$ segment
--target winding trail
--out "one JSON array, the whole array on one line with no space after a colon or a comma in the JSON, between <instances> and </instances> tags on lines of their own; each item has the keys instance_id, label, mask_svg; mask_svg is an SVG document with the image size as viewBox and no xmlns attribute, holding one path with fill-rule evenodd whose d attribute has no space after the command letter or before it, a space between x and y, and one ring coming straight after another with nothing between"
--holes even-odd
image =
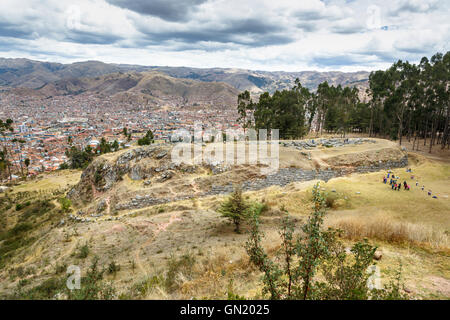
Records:
<instances>
[{"instance_id":1,"label":"winding trail","mask_svg":"<svg viewBox=\"0 0 450 320\"><path fill-rule=\"evenodd\" d=\"M169 221L165 223L161 223L157 224L153 222L149 222L157 227L153 233L152 237L151 237L137 248L135 252L135 261L138 268L148 278L148 271L144 266L141 260L140 254L142 249L146 248L148 246L162 233L166 231L168 227L178 221L183 221L176 214L172 214L169 219ZM123 221L124 224L128 226L137 231L143 235L145 235L145 231L141 231L136 228L132 225L127 222L128 221Z\"/></svg>"}]
</instances>

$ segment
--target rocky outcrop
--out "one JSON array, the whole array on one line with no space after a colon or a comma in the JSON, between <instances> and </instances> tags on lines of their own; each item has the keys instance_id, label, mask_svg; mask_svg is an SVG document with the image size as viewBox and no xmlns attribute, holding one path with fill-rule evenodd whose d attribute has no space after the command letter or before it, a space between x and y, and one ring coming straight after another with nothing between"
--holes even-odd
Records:
<instances>
[{"instance_id":1,"label":"rocky outcrop","mask_svg":"<svg viewBox=\"0 0 450 320\"><path fill-rule=\"evenodd\" d=\"M319 139L315 139L302 141L280 141L280 144L285 147L292 147L298 150L310 150L319 146L323 146L328 148L345 146L346 145L357 145L365 143L376 143L376 141L374 140L363 138L332 138L328 139L323 138Z\"/></svg>"},{"instance_id":2,"label":"rocky outcrop","mask_svg":"<svg viewBox=\"0 0 450 320\"><path fill-rule=\"evenodd\" d=\"M333 178L344 176L353 173L363 173L374 172L382 170L387 170L393 168L406 167L408 164L408 158L406 156L399 161L390 161L380 162L376 164L345 168L335 169L328 168L327 170L305 170L297 168L281 168L276 173L268 175L262 179L256 179L252 181L247 181L243 184L242 189L247 191L254 190L260 190L272 186L285 186L290 183L314 180L318 179L320 180L327 181ZM227 185L223 186L212 186L211 192L208 193L208 195L231 192L233 189L233 185Z\"/></svg>"},{"instance_id":3,"label":"rocky outcrop","mask_svg":"<svg viewBox=\"0 0 450 320\"><path fill-rule=\"evenodd\" d=\"M245 165L232 167L219 162L215 163L211 162L196 166L192 165L179 165L172 162L170 149L171 145L159 145L145 146L124 150L116 154L110 154L96 158L83 172L79 183L68 193L68 197L77 205L81 204L88 215L113 214L118 211L141 208L164 203L192 198L229 193L234 189L232 183L242 183L243 190L247 191L263 189L272 186L278 186L283 187L291 183L320 179L325 181L353 173L364 173L408 166L408 157L398 148L384 148L356 153L345 153L323 159L321 164L314 169L307 169L296 167L281 168L276 172L263 176L258 167ZM305 148L310 148L327 145L336 146L366 143L372 143L372 139L319 139L315 141L298 141L280 142L284 145ZM119 183L123 178L140 181L137 189L135 183ZM310 159L313 152L299 151L298 156L302 154ZM188 176L195 173L200 173L195 176Z\"/></svg>"},{"instance_id":4,"label":"rocky outcrop","mask_svg":"<svg viewBox=\"0 0 450 320\"><path fill-rule=\"evenodd\" d=\"M317 179L327 181L333 178L344 176L353 173L363 173L374 172L382 170L386 170L408 166L408 159L406 155L399 161L390 161L392 160L383 161L373 164L355 167L321 170L306 170L298 168L281 168L275 173L268 175L264 178L244 182L241 188L245 191L254 191L263 189L272 186L285 186L290 183L297 182L308 181ZM189 199L193 197L188 195L169 198L155 198L148 194L143 196L137 196L130 201L119 204L114 208L117 210L126 210L142 208L149 206L175 201ZM227 185L212 185L209 191L195 195L198 197L216 195L229 193L233 191L233 186L231 183Z\"/></svg>"},{"instance_id":5,"label":"rocky outcrop","mask_svg":"<svg viewBox=\"0 0 450 320\"><path fill-rule=\"evenodd\" d=\"M167 151L164 147L157 145L152 146L145 146L128 150L122 153L114 159L110 160L105 157L100 157L94 160L83 172L79 183L68 193L68 197L75 201L90 201L95 196L96 192L103 192L112 188L116 183L122 179L125 174L129 174L130 178L134 180L141 180L145 178L151 177L153 171L157 171L152 167L148 168L138 162L143 159L161 159L167 156Z\"/></svg>"}]
</instances>

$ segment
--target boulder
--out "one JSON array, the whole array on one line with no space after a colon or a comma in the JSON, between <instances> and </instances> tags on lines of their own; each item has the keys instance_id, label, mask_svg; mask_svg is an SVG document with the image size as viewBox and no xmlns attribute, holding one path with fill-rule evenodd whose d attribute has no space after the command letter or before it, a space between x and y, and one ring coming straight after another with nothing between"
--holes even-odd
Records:
<instances>
[{"instance_id":1,"label":"boulder","mask_svg":"<svg viewBox=\"0 0 450 320\"><path fill-rule=\"evenodd\" d=\"M107 203L105 199L104 199L100 201L99 201L96 208L96 212L99 213L100 213L106 210L107 206Z\"/></svg>"},{"instance_id":2,"label":"boulder","mask_svg":"<svg viewBox=\"0 0 450 320\"><path fill-rule=\"evenodd\" d=\"M162 173L158 181L159 182L163 182L168 180L174 176L174 173L171 171L166 171Z\"/></svg>"},{"instance_id":3,"label":"boulder","mask_svg":"<svg viewBox=\"0 0 450 320\"><path fill-rule=\"evenodd\" d=\"M156 159L159 159L157 160L164 158L167 154L167 152L166 151L162 151L156 155Z\"/></svg>"},{"instance_id":4,"label":"boulder","mask_svg":"<svg viewBox=\"0 0 450 320\"><path fill-rule=\"evenodd\" d=\"M378 250L374 253L374 254L373 258L378 261L381 260L382 256L382 252Z\"/></svg>"},{"instance_id":5,"label":"boulder","mask_svg":"<svg viewBox=\"0 0 450 320\"><path fill-rule=\"evenodd\" d=\"M137 165L133 167L132 168L129 174L129 175L132 180L142 180L144 175L143 171L140 166Z\"/></svg>"},{"instance_id":6,"label":"boulder","mask_svg":"<svg viewBox=\"0 0 450 320\"><path fill-rule=\"evenodd\" d=\"M413 292L412 291L411 289L407 287L403 287L403 290L407 293L409 294Z\"/></svg>"}]
</instances>

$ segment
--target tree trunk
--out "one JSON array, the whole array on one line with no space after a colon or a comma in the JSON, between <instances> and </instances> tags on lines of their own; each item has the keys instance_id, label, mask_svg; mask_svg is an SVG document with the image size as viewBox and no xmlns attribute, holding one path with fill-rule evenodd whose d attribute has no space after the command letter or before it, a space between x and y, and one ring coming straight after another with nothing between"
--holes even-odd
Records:
<instances>
[{"instance_id":1,"label":"tree trunk","mask_svg":"<svg viewBox=\"0 0 450 320\"><path fill-rule=\"evenodd\" d=\"M424 129L424 146L426 146L427 135L428 125L428 116L426 119L426 123Z\"/></svg>"},{"instance_id":2,"label":"tree trunk","mask_svg":"<svg viewBox=\"0 0 450 320\"><path fill-rule=\"evenodd\" d=\"M9 181L10 181L12 180L11 167L10 168L11 165L9 161L7 160L8 161L7 164L8 171Z\"/></svg>"},{"instance_id":3,"label":"tree trunk","mask_svg":"<svg viewBox=\"0 0 450 320\"><path fill-rule=\"evenodd\" d=\"M442 148L443 150L448 142L449 136L449 117L447 116L445 125L443 133L441 142Z\"/></svg>"},{"instance_id":4,"label":"tree trunk","mask_svg":"<svg viewBox=\"0 0 450 320\"><path fill-rule=\"evenodd\" d=\"M449 140L449 126L450 110L450 106L447 106L447 113L445 121L444 129L441 143L442 145L442 149L444 149L447 143L450 143Z\"/></svg>"},{"instance_id":5,"label":"tree trunk","mask_svg":"<svg viewBox=\"0 0 450 320\"><path fill-rule=\"evenodd\" d=\"M239 229L240 222L235 220L234 222L235 226L235 232L239 234L240 232L240 227Z\"/></svg>"},{"instance_id":6,"label":"tree trunk","mask_svg":"<svg viewBox=\"0 0 450 320\"><path fill-rule=\"evenodd\" d=\"M435 132L436 130L435 128L435 124L433 120L432 122L431 133L429 145L429 153L431 153L432 152L432 148L435 136Z\"/></svg>"},{"instance_id":7,"label":"tree trunk","mask_svg":"<svg viewBox=\"0 0 450 320\"><path fill-rule=\"evenodd\" d=\"M403 131L402 133L403 127L403 114L397 116L399 121L399 125L398 134L399 144L402 145L402 139L403 133L402 135Z\"/></svg>"},{"instance_id":8,"label":"tree trunk","mask_svg":"<svg viewBox=\"0 0 450 320\"><path fill-rule=\"evenodd\" d=\"M407 133L408 138L408 142L412 141L411 140L411 123L412 113L410 110L409 114L408 125L408 135Z\"/></svg>"}]
</instances>

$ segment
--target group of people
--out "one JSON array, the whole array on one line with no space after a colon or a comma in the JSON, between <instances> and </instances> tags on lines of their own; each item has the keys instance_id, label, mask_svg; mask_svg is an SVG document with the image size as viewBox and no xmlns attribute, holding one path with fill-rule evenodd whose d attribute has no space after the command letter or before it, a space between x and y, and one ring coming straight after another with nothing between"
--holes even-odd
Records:
<instances>
[{"instance_id":1,"label":"group of people","mask_svg":"<svg viewBox=\"0 0 450 320\"><path fill-rule=\"evenodd\" d=\"M396 191L400 191L402 187L402 183L396 181L400 179L400 177L399 176L395 176L395 174L390 171L388 171L387 176L386 178L386 174L383 178L383 184L387 184L389 178L389 184L391 185L391 189ZM403 181L403 189L409 191L410 187L406 181ZM431 197L437 199L437 195L432 195L432 191L428 189L428 196L433 196ZM425 186L423 184L420 190L424 191L425 190ZM413 171L409 168L405 171L410 173ZM411 179L414 180L416 176L412 175L411 174ZM418 188L419 184L419 181L416 181L416 185Z\"/></svg>"},{"instance_id":2,"label":"group of people","mask_svg":"<svg viewBox=\"0 0 450 320\"><path fill-rule=\"evenodd\" d=\"M391 174L391 172L388 172L387 177L385 175L383 178L383 183L386 184L387 184L387 180L390 179L389 184L391 185L391 189L396 191L400 191L402 187L402 183L400 182L396 182L398 181L396 180L401 178L392 173L392 177ZM408 191L410 190L410 186L408 185L406 181L404 181L403 184L403 188Z\"/></svg>"}]
</instances>

